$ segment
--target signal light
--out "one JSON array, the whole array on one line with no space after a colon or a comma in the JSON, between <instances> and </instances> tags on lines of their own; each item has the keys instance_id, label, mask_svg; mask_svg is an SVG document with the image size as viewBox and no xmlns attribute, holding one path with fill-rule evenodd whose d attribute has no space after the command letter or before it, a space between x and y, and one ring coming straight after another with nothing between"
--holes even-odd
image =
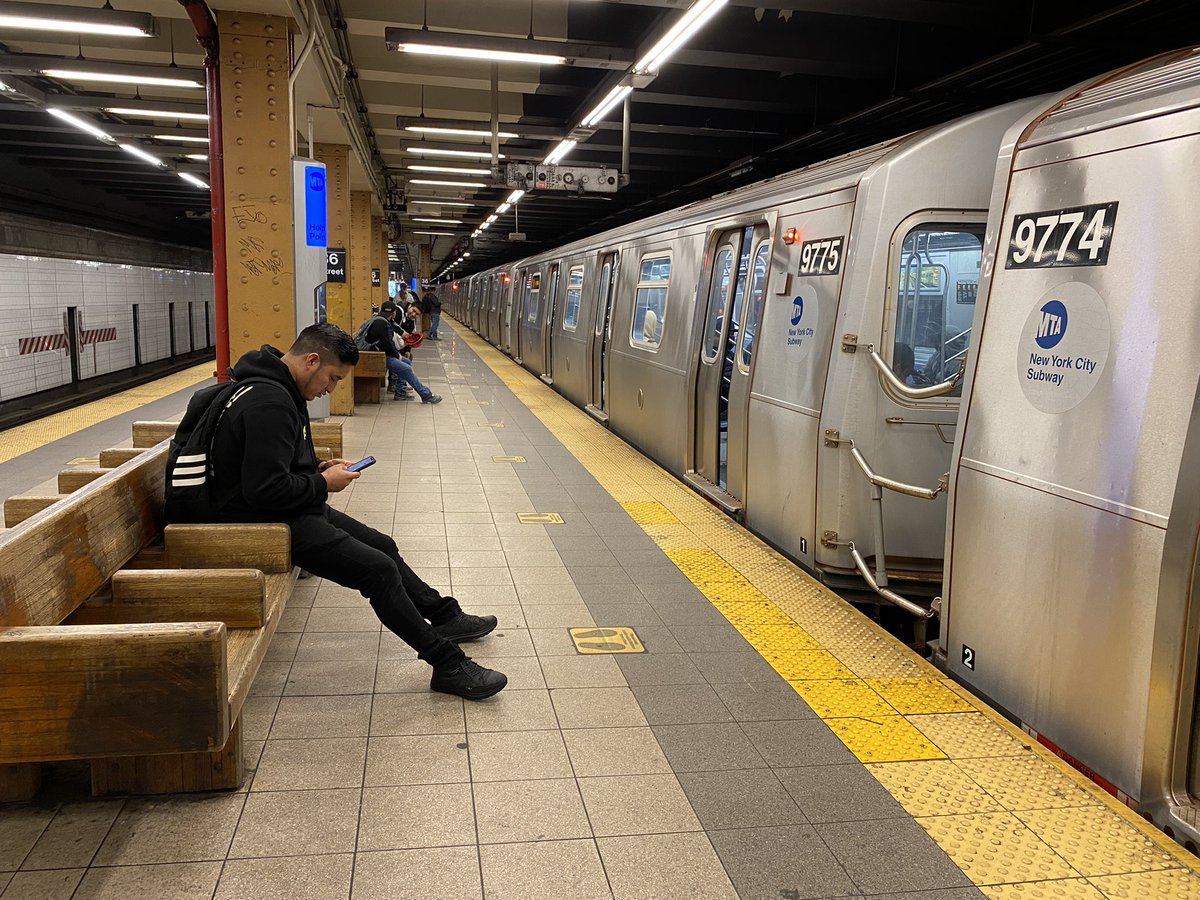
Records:
<instances>
[{"instance_id":1,"label":"signal light","mask_svg":"<svg viewBox=\"0 0 1200 900\"><path fill-rule=\"evenodd\" d=\"M783 240L785 244L790 245L794 244L797 240L799 235L798 229L793 227L786 230L783 236Z\"/></svg>"},{"instance_id":2,"label":"signal light","mask_svg":"<svg viewBox=\"0 0 1200 900\"><path fill-rule=\"evenodd\" d=\"M511 275L504 273L501 277L502 283L507 285L511 283L512 279Z\"/></svg>"},{"instance_id":3,"label":"signal light","mask_svg":"<svg viewBox=\"0 0 1200 900\"><path fill-rule=\"evenodd\" d=\"M454 281L451 286L452 291L457 292L461 289L458 281Z\"/></svg>"}]
</instances>

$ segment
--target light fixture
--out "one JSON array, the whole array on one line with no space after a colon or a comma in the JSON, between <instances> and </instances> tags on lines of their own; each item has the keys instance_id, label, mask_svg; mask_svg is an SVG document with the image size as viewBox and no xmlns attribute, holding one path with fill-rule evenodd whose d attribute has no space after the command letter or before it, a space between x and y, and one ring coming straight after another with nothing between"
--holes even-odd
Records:
<instances>
[{"instance_id":1,"label":"light fixture","mask_svg":"<svg viewBox=\"0 0 1200 900\"><path fill-rule=\"evenodd\" d=\"M204 154L188 154L184 157L190 160L203 162L207 162L209 159L208 155Z\"/></svg>"},{"instance_id":2,"label":"light fixture","mask_svg":"<svg viewBox=\"0 0 1200 900\"><path fill-rule=\"evenodd\" d=\"M197 187L208 190L210 186L202 180L191 173L183 172L178 172L179 177Z\"/></svg>"},{"instance_id":3,"label":"light fixture","mask_svg":"<svg viewBox=\"0 0 1200 900\"><path fill-rule=\"evenodd\" d=\"M85 132L105 141L114 142L114 138L89 120L59 109L50 108L46 111L51 115Z\"/></svg>"},{"instance_id":4,"label":"light fixture","mask_svg":"<svg viewBox=\"0 0 1200 900\"><path fill-rule=\"evenodd\" d=\"M45 69L40 73L48 77L71 81L101 82L140 85L145 86L204 88L203 84L193 79L173 78L111 72L64 69Z\"/></svg>"},{"instance_id":5,"label":"light fixture","mask_svg":"<svg viewBox=\"0 0 1200 900\"><path fill-rule=\"evenodd\" d=\"M119 144L120 148L134 156L142 160L158 167L165 166L161 160L138 147L131 144Z\"/></svg>"},{"instance_id":6,"label":"light fixture","mask_svg":"<svg viewBox=\"0 0 1200 900\"><path fill-rule=\"evenodd\" d=\"M509 196L507 197L505 202L510 204L519 202L519 201L526 193L524 190L518 189L511 192Z\"/></svg>"},{"instance_id":7,"label":"light fixture","mask_svg":"<svg viewBox=\"0 0 1200 900\"><path fill-rule=\"evenodd\" d=\"M464 252L462 256L464 259L468 257L470 257L471 253L469 252Z\"/></svg>"},{"instance_id":8,"label":"light fixture","mask_svg":"<svg viewBox=\"0 0 1200 900\"><path fill-rule=\"evenodd\" d=\"M563 139L544 160L544 165L553 165L559 162L572 151L577 144L576 140L567 139Z\"/></svg>"},{"instance_id":9,"label":"light fixture","mask_svg":"<svg viewBox=\"0 0 1200 900\"><path fill-rule=\"evenodd\" d=\"M472 182L441 180L411 179L408 184L415 184L454 187L479 188L484 188L488 186L482 182Z\"/></svg>"},{"instance_id":10,"label":"light fixture","mask_svg":"<svg viewBox=\"0 0 1200 900\"><path fill-rule=\"evenodd\" d=\"M478 158L491 158L491 151L474 151L434 149L416 146L409 146L405 148L405 152L421 155L455 157ZM498 154L497 158L502 160L506 157L502 154Z\"/></svg>"},{"instance_id":11,"label":"light fixture","mask_svg":"<svg viewBox=\"0 0 1200 900\"><path fill-rule=\"evenodd\" d=\"M497 207L495 215L498 216L505 214L511 207L511 203L506 202Z\"/></svg>"},{"instance_id":12,"label":"light fixture","mask_svg":"<svg viewBox=\"0 0 1200 900\"><path fill-rule=\"evenodd\" d=\"M721 9L727 4L728 0L696 0L673 27L645 55L634 67L633 72L640 74L653 72L663 65L667 59Z\"/></svg>"},{"instance_id":13,"label":"light fixture","mask_svg":"<svg viewBox=\"0 0 1200 900\"><path fill-rule=\"evenodd\" d=\"M406 126L405 130L420 133L472 137L491 138L494 134L489 130L482 130L429 126L411 126ZM518 138L519 134L501 131L495 134L500 138Z\"/></svg>"},{"instance_id":14,"label":"light fixture","mask_svg":"<svg viewBox=\"0 0 1200 900\"><path fill-rule=\"evenodd\" d=\"M409 202L414 205L433 205L446 206L467 207L479 205L463 201L455 201L441 200L434 198L419 199L410 197Z\"/></svg>"},{"instance_id":15,"label":"light fixture","mask_svg":"<svg viewBox=\"0 0 1200 900\"><path fill-rule=\"evenodd\" d=\"M617 85L609 91L601 101L584 118L580 123L582 127L590 127L601 120L619 103L632 92L632 87L627 85Z\"/></svg>"},{"instance_id":16,"label":"light fixture","mask_svg":"<svg viewBox=\"0 0 1200 900\"><path fill-rule=\"evenodd\" d=\"M147 13L117 11L108 6L104 8L86 8L37 3L11 2L3 1L0 5L0 28L77 33L88 36L149 37L157 36L157 29L154 17Z\"/></svg>"},{"instance_id":17,"label":"light fixture","mask_svg":"<svg viewBox=\"0 0 1200 900\"><path fill-rule=\"evenodd\" d=\"M156 134L151 136L155 140L174 142L193 143L198 143L209 144L209 137L189 136L165 134Z\"/></svg>"},{"instance_id":18,"label":"light fixture","mask_svg":"<svg viewBox=\"0 0 1200 900\"><path fill-rule=\"evenodd\" d=\"M457 220L437 218L412 217L412 222L434 223L436 224L451 225L463 224L461 220Z\"/></svg>"},{"instance_id":19,"label":"light fixture","mask_svg":"<svg viewBox=\"0 0 1200 900\"><path fill-rule=\"evenodd\" d=\"M128 117L136 117L156 119L171 119L201 121L206 121L210 118L207 113L180 112L173 112L165 110L141 109L118 107L103 108L107 113Z\"/></svg>"},{"instance_id":20,"label":"light fixture","mask_svg":"<svg viewBox=\"0 0 1200 900\"><path fill-rule=\"evenodd\" d=\"M486 221L489 225L495 222L499 218L499 214L493 213L487 217Z\"/></svg>"},{"instance_id":21,"label":"light fixture","mask_svg":"<svg viewBox=\"0 0 1200 900\"><path fill-rule=\"evenodd\" d=\"M415 171L448 174L477 175L491 175L491 169L461 167L426 165L417 164L407 166L408 170Z\"/></svg>"},{"instance_id":22,"label":"light fixture","mask_svg":"<svg viewBox=\"0 0 1200 900\"><path fill-rule=\"evenodd\" d=\"M444 45L416 43L403 43L396 46L399 51L422 55L480 60L495 62L507 62L552 65L560 65L565 63L565 57L547 54L477 48L457 47Z\"/></svg>"},{"instance_id":23,"label":"light fixture","mask_svg":"<svg viewBox=\"0 0 1200 900\"><path fill-rule=\"evenodd\" d=\"M412 231L413 234L436 236L454 236L452 232L423 231Z\"/></svg>"}]
</instances>

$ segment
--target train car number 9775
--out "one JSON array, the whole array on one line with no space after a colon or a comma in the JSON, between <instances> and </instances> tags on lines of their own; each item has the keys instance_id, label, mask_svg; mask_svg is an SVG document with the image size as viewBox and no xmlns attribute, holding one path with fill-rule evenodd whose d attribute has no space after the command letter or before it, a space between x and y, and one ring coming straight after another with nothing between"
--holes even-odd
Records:
<instances>
[{"instance_id":1,"label":"train car number 9775","mask_svg":"<svg viewBox=\"0 0 1200 900\"><path fill-rule=\"evenodd\" d=\"M801 245L799 275L830 275L839 273L843 254L844 236L806 241Z\"/></svg>"},{"instance_id":2,"label":"train car number 9775","mask_svg":"<svg viewBox=\"0 0 1200 900\"><path fill-rule=\"evenodd\" d=\"M1008 269L1055 267L1105 266L1114 229L1118 203L1113 202L1057 210L1015 215L1006 263Z\"/></svg>"}]
</instances>

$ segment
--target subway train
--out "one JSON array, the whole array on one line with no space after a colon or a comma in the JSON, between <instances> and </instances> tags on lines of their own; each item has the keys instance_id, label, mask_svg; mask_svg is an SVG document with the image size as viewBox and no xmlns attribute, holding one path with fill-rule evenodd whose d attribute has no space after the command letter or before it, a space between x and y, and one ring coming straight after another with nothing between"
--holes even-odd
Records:
<instances>
[{"instance_id":1,"label":"subway train","mask_svg":"<svg viewBox=\"0 0 1200 900\"><path fill-rule=\"evenodd\" d=\"M1200 328L1200 218L1192 210L1200 146L1200 50L1188 48L1124 68L1058 94L1013 103L840 157L464 278L447 298L454 316L799 563L831 584L868 586L915 615L941 615L934 661L1188 846L1200 844L1200 608L1195 587L1200 575ZM920 585L941 582L942 598L920 600Z\"/></svg>"}]
</instances>

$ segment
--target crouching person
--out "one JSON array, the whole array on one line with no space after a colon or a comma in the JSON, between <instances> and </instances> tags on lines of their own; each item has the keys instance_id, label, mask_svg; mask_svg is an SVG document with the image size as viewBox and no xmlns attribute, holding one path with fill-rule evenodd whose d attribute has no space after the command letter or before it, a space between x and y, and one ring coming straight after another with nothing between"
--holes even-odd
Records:
<instances>
[{"instance_id":1,"label":"crouching person","mask_svg":"<svg viewBox=\"0 0 1200 900\"><path fill-rule=\"evenodd\" d=\"M392 538L327 505L328 495L342 491L361 475L347 470L344 459L318 463L310 434L306 403L330 392L338 382L350 376L360 354L352 338L331 323L306 327L285 354L270 346L245 354L234 367L235 384L197 392L172 445L173 471L168 472L167 521L284 522L291 526L292 562L316 576L362 592L382 624L418 652L418 656L432 666L431 689L476 700L495 695L507 685L507 676L474 663L456 644L485 637L497 626L496 618L466 614L453 597L443 596L417 576L401 557ZM211 429L208 457L210 464L209 509L197 514L194 506L172 502L172 482L190 483L180 472L196 455L180 456L178 450L209 405L215 411L198 426ZM190 455L197 441L187 440Z\"/></svg>"}]
</instances>

